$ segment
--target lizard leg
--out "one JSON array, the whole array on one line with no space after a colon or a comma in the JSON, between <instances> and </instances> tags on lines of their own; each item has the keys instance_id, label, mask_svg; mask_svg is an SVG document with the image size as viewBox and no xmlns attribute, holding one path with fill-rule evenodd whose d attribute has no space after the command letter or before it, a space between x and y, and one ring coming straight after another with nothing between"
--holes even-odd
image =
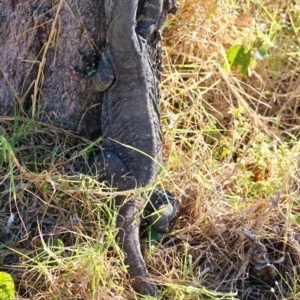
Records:
<instances>
[{"instance_id":1,"label":"lizard leg","mask_svg":"<svg viewBox=\"0 0 300 300\"><path fill-rule=\"evenodd\" d=\"M174 224L175 218L178 212L178 204L174 197L170 192L159 189L155 189L153 193L150 196L150 198L146 205L145 210L145 215L148 222L150 224L159 232L164 233L168 233L172 228Z\"/></svg>"},{"instance_id":2,"label":"lizard leg","mask_svg":"<svg viewBox=\"0 0 300 300\"><path fill-rule=\"evenodd\" d=\"M107 181L109 185L113 187L118 189L119 191L123 191L137 188L136 187L136 183L135 178L131 176L123 162L114 152L106 149L102 151L95 156L91 157L89 160L89 166L90 170L93 175L98 176L99 180L103 179Z\"/></svg>"},{"instance_id":3,"label":"lizard leg","mask_svg":"<svg viewBox=\"0 0 300 300\"><path fill-rule=\"evenodd\" d=\"M88 79L94 91L104 91L108 89L112 83L114 79L114 72L112 64L109 58L108 52L106 47L105 47L101 57L101 59L97 67L97 70L90 73Z\"/></svg>"},{"instance_id":4,"label":"lizard leg","mask_svg":"<svg viewBox=\"0 0 300 300\"><path fill-rule=\"evenodd\" d=\"M138 15L136 20L137 24L136 29L139 34L146 39L148 39L155 29L157 22L162 11L163 4L163 0L145 0L144 3L141 13Z\"/></svg>"},{"instance_id":5,"label":"lizard leg","mask_svg":"<svg viewBox=\"0 0 300 300\"><path fill-rule=\"evenodd\" d=\"M112 83L114 79L114 73L112 65L110 60L108 56L107 49L105 48L102 54L100 61L98 63L95 53L91 59L81 51L79 49L80 56L84 63L84 69L81 69L77 66L74 68L77 74L83 76L88 80L92 87L96 91L103 91L107 90Z\"/></svg>"}]
</instances>

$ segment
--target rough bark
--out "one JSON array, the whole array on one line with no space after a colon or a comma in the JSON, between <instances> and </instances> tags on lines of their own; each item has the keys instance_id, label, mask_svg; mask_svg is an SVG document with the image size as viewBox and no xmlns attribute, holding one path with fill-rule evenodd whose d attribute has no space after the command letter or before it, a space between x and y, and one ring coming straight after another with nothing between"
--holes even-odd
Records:
<instances>
[{"instance_id":1,"label":"rough bark","mask_svg":"<svg viewBox=\"0 0 300 300\"><path fill-rule=\"evenodd\" d=\"M80 49L89 54L95 49L101 50L105 42L106 34L106 26L104 6L104 0L87 0L83 1L61 0L46 1L32 0L14 0L10 1L0 0L0 115L12 115L16 112L31 117L71 130L88 138L94 138L100 135L101 94L93 92L85 80L77 77L72 67L80 64L80 57L77 50ZM161 61L161 53L158 41L158 35L154 34L151 44L155 47L151 55L158 64L157 70ZM160 27L162 27L166 14L166 7L161 17Z\"/></svg>"}]
</instances>

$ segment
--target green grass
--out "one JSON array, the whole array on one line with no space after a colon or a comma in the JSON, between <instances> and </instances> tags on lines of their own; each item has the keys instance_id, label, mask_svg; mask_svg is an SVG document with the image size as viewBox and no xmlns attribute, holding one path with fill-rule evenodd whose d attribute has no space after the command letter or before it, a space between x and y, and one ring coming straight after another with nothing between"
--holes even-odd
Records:
<instances>
[{"instance_id":1,"label":"green grass","mask_svg":"<svg viewBox=\"0 0 300 300\"><path fill-rule=\"evenodd\" d=\"M152 231L147 233L155 241L143 240L143 254L152 277L159 286L165 299L299 299L299 293L299 213L299 161L300 153L299 130L299 49L300 7L291 3L252 1L211 1L199 4L198 0L189 0L187 7L181 0L181 9L177 16L170 18L165 33L165 69L162 75L160 110L164 141L164 164L156 183L171 191L181 201L181 213L171 234L162 238ZM123 261L123 255L115 241L115 222L117 209L112 201L116 193L92 178L68 170L77 156L89 154L93 146L101 142L101 137L94 143L82 139L79 146L74 146L74 137L71 133L37 121L35 116L30 119L22 118L16 113L15 118L0 117L0 224L1 228L0 241L0 263L13 277L16 287L17 299L140 299L132 290ZM252 251L256 244L245 235L243 229L253 233L267 249L268 256L278 275L273 285L258 283L249 279ZM251 49L251 58L255 60L255 42L262 41L261 47L266 51L267 56L248 65L245 73L225 63L231 46L243 45ZM243 12L249 19L245 26L237 26L237 18Z\"/></svg>"}]
</instances>

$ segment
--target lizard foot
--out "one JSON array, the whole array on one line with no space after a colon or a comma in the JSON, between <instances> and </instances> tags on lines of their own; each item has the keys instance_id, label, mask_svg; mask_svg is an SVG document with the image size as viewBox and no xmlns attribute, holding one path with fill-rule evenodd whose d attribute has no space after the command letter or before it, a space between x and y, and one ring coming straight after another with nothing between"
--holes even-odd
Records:
<instances>
[{"instance_id":1,"label":"lizard foot","mask_svg":"<svg viewBox=\"0 0 300 300\"><path fill-rule=\"evenodd\" d=\"M157 231L162 233L166 233L170 232L175 222L176 216L179 210L178 203L174 197L170 192L159 189L156 189L151 196L145 208L145 213L147 222L153 226Z\"/></svg>"},{"instance_id":2,"label":"lizard foot","mask_svg":"<svg viewBox=\"0 0 300 300\"><path fill-rule=\"evenodd\" d=\"M113 68L109 59L106 47L101 55L101 59L95 51L94 52L90 59L86 54L85 55L82 51L78 50L80 54L82 60L84 64L82 69L77 66L74 67L75 72L79 75L87 79L95 91L103 91L107 90L112 83L114 79L114 73Z\"/></svg>"},{"instance_id":3,"label":"lizard foot","mask_svg":"<svg viewBox=\"0 0 300 300\"><path fill-rule=\"evenodd\" d=\"M84 63L84 69L82 69L77 66L74 67L75 72L79 75L86 78L89 78L93 76L93 74L97 72L97 68L99 61L96 52L93 52L92 58L89 58L83 51L79 50L78 51L80 54L81 58Z\"/></svg>"},{"instance_id":4,"label":"lizard foot","mask_svg":"<svg viewBox=\"0 0 300 300\"><path fill-rule=\"evenodd\" d=\"M145 279L136 277L132 281L132 286L136 293L143 295L149 295L149 296L161 299L160 297L160 293L159 293L157 288L155 284L150 281L149 278L145 278Z\"/></svg>"},{"instance_id":5,"label":"lizard foot","mask_svg":"<svg viewBox=\"0 0 300 300\"><path fill-rule=\"evenodd\" d=\"M168 13L175 15L177 12L179 8L179 4L175 1L177 0L166 0L164 4Z\"/></svg>"}]
</instances>

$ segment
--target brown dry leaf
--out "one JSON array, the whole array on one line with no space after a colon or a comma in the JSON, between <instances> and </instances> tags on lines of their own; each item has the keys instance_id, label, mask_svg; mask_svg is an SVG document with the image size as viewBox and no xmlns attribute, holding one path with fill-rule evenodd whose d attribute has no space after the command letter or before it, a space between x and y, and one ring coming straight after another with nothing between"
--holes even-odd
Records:
<instances>
[{"instance_id":1,"label":"brown dry leaf","mask_svg":"<svg viewBox=\"0 0 300 300\"><path fill-rule=\"evenodd\" d=\"M255 19L249 14L245 12L243 12L237 17L235 21L235 25L239 27L251 27L255 25Z\"/></svg>"}]
</instances>

